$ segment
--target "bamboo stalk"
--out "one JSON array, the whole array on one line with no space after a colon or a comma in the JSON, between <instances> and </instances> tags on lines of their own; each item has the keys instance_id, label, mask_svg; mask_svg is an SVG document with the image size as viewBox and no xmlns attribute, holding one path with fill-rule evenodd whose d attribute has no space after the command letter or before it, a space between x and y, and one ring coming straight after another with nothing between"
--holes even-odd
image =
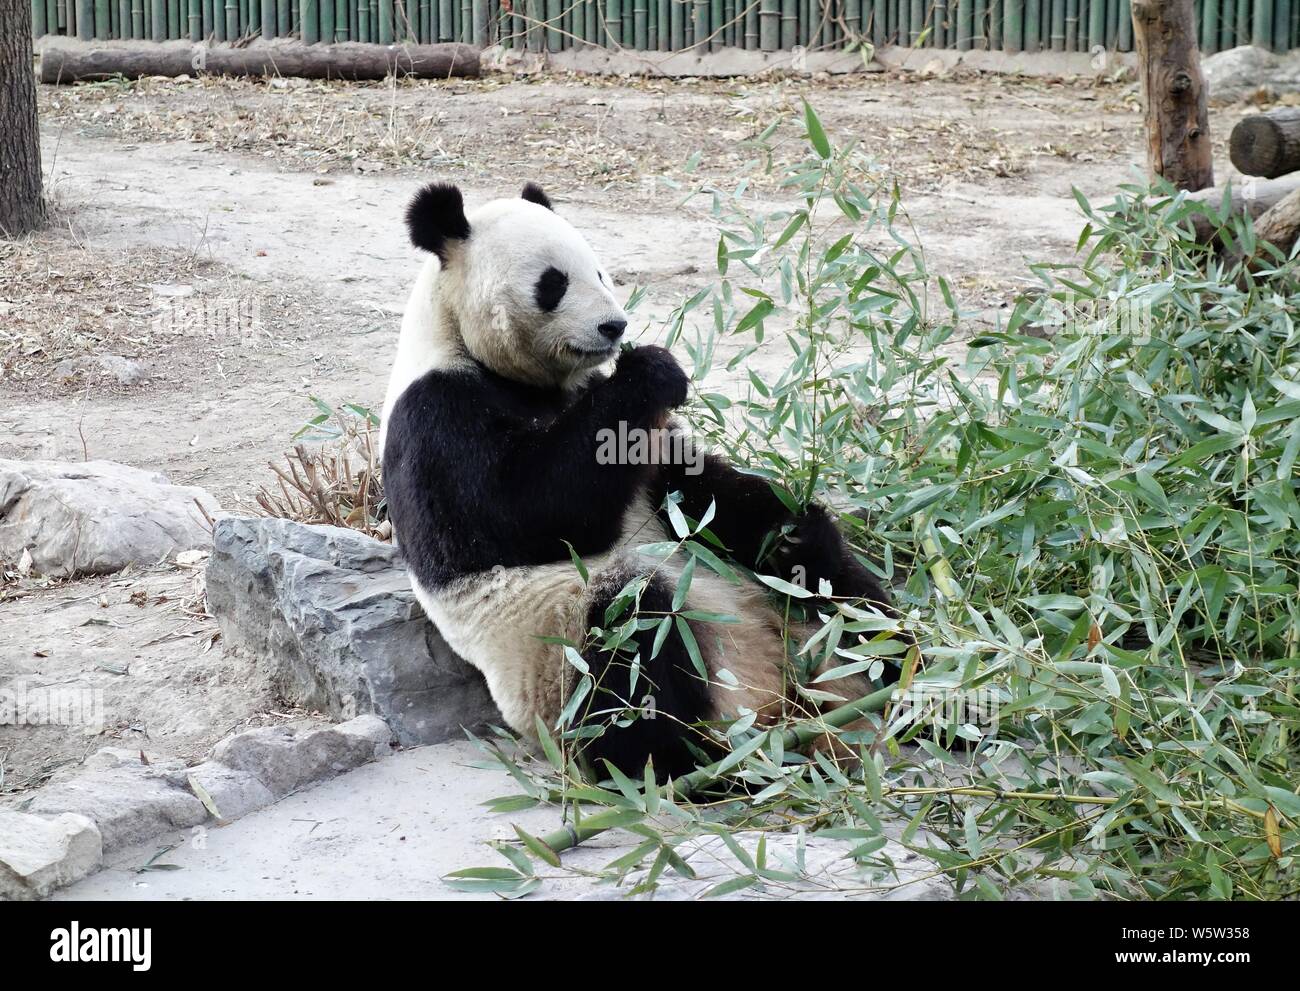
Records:
<instances>
[{"instance_id":1,"label":"bamboo stalk","mask_svg":"<svg viewBox=\"0 0 1300 991\"><path fill-rule=\"evenodd\" d=\"M988 48L987 27L988 13L986 0L974 0L973 11L972 36L972 48L979 50L984 50Z\"/></svg>"},{"instance_id":2,"label":"bamboo stalk","mask_svg":"<svg viewBox=\"0 0 1300 991\"><path fill-rule=\"evenodd\" d=\"M759 18L760 50L767 52L775 51L779 48L780 32L780 9L779 0L761 0Z\"/></svg>"},{"instance_id":3,"label":"bamboo stalk","mask_svg":"<svg viewBox=\"0 0 1300 991\"><path fill-rule=\"evenodd\" d=\"M881 711L892 697L896 688L890 686L815 718L796 723L782 734L782 746L785 751L794 751L808 744L833 728L840 728L871 712ZM708 767L697 770L673 781L672 794L676 800L684 800L719 778L719 768L724 761L718 761ZM540 840L559 854L607 830L603 828L587 829L579 824L547 835Z\"/></svg>"},{"instance_id":4,"label":"bamboo stalk","mask_svg":"<svg viewBox=\"0 0 1300 991\"><path fill-rule=\"evenodd\" d=\"M1248 43L1250 38L1250 17L1252 9L1252 0L1236 0L1236 45L1244 45Z\"/></svg>"},{"instance_id":5,"label":"bamboo stalk","mask_svg":"<svg viewBox=\"0 0 1300 991\"><path fill-rule=\"evenodd\" d=\"M1253 45L1268 49L1273 47L1273 32L1274 8L1273 0L1254 0L1253 31L1251 39Z\"/></svg>"},{"instance_id":6,"label":"bamboo stalk","mask_svg":"<svg viewBox=\"0 0 1300 991\"><path fill-rule=\"evenodd\" d=\"M655 0L655 10L657 25L658 50L664 52L672 50L671 23L671 0Z\"/></svg>"},{"instance_id":7,"label":"bamboo stalk","mask_svg":"<svg viewBox=\"0 0 1300 991\"><path fill-rule=\"evenodd\" d=\"M1042 11L1041 0L1025 0L1023 29L1024 35L1023 50L1030 53L1039 51L1042 46L1042 20L1041 15Z\"/></svg>"},{"instance_id":8,"label":"bamboo stalk","mask_svg":"<svg viewBox=\"0 0 1300 991\"><path fill-rule=\"evenodd\" d=\"M1003 6L1004 14L1004 47L1007 52L1014 53L1023 51L1024 10L1025 0L1004 0Z\"/></svg>"}]
</instances>

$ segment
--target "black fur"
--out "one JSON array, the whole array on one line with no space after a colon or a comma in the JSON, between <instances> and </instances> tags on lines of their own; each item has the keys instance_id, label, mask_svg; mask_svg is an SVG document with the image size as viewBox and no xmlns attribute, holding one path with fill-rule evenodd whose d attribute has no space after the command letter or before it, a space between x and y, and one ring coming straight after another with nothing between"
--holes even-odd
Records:
<instances>
[{"instance_id":1,"label":"black fur","mask_svg":"<svg viewBox=\"0 0 1300 991\"><path fill-rule=\"evenodd\" d=\"M543 312L551 312L556 309L567 291L569 281L567 275L553 266L547 268L538 279L534 289L534 298L539 309Z\"/></svg>"},{"instance_id":2,"label":"black fur","mask_svg":"<svg viewBox=\"0 0 1300 991\"><path fill-rule=\"evenodd\" d=\"M457 187L449 183L435 182L424 187L412 200L406 211L406 224L411 241L415 246L438 256L445 266L448 258L448 241L455 239L464 240L470 236L470 226L465 215L462 194Z\"/></svg>"},{"instance_id":3,"label":"black fur","mask_svg":"<svg viewBox=\"0 0 1300 991\"><path fill-rule=\"evenodd\" d=\"M802 516L796 517L776 495L766 479L741 473L717 455L707 455L700 474L687 474L684 465L671 465L657 480L660 500L674 489L682 494L681 510L695 519L701 519L711 501L716 503L716 514L708 529L725 545L732 556L747 567L799 584L816 594L823 578L831 583L834 595L866 599L890 616L894 615L888 594L868 569L856 559L827 512L818 505L809 506ZM784 538L780 535L785 526L791 528Z\"/></svg>"},{"instance_id":4,"label":"black fur","mask_svg":"<svg viewBox=\"0 0 1300 991\"><path fill-rule=\"evenodd\" d=\"M384 455L386 495L393 523L409 563L424 587L436 588L459 576L503 566L533 565L568 559L566 540L584 557L608 550L620 536L624 515L654 467L597 463L598 432L626 421L629 427L649 428L686 399L687 378L674 359L660 347L637 347L621 354L615 372L568 404L561 390L537 388L510 381L480 366L462 372L433 371L411 384L397 401L388 421Z\"/></svg>"},{"instance_id":5,"label":"black fur","mask_svg":"<svg viewBox=\"0 0 1300 991\"><path fill-rule=\"evenodd\" d=\"M656 656L652 657L655 628L638 631L615 652L595 642L582 653L596 682L589 706L591 725L603 725L602 733L586 742L584 752L603 776L605 770L600 760L606 760L628 775L640 775L648 758L652 758L658 779L690 773L697 763L686 741L707 752L710 746L706 737L691 728L707 718L710 708L709 689L692 664L690 657L675 628L666 638ZM670 613L674 588L660 577L651 578L640 598L639 615L646 616ZM609 627L604 614L617 589L592 601L588 616L588 627ZM639 653L640 663L636 688L631 688L631 659Z\"/></svg>"},{"instance_id":6,"label":"black fur","mask_svg":"<svg viewBox=\"0 0 1300 991\"><path fill-rule=\"evenodd\" d=\"M554 210L551 200L538 184L531 182L525 184L521 193L521 198L525 200L542 206L549 210Z\"/></svg>"}]
</instances>

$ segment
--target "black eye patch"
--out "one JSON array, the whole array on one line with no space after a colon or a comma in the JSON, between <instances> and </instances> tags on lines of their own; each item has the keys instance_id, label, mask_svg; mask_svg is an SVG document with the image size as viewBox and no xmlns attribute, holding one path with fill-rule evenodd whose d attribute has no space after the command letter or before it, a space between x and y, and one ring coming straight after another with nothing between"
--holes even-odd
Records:
<instances>
[{"instance_id":1,"label":"black eye patch","mask_svg":"<svg viewBox=\"0 0 1300 991\"><path fill-rule=\"evenodd\" d=\"M568 277L555 267L548 267L539 278L534 291L536 304L542 312L554 311L566 293L568 286Z\"/></svg>"}]
</instances>

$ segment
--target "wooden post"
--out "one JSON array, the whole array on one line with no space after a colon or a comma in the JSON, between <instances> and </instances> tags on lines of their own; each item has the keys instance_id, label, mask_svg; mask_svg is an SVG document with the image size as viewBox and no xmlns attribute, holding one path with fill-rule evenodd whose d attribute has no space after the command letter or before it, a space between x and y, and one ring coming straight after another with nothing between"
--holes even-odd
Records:
<instances>
[{"instance_id":1,"label":"wooden post","mask_svg":"<svg viewBox=\"0 0 1300 991\"><path fill-rule=\"evenodd\" d=\"M1135 45L1144 99L1149 173L1163 177L1179 189L1197 190L1213 185L1213 167L1204 79L1200 70L1193 0L1132 0Z\"/></svg>"}]
</instances>

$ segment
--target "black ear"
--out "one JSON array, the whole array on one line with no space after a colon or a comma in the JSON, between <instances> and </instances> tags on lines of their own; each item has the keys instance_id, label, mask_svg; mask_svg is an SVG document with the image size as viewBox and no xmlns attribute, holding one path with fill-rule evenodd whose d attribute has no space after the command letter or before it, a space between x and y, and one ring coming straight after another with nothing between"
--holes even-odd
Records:
<instances>
[{"instance_id":1,"label":"black ear","mask_svg":"<svg viewBox=\"0 0 1300 991\"><path fill-rule=\"evenodd\" d=\"M465 215L462 194L456 186L449 183L435 182L426 186L416 194L406 211L406 222L410 239L416 247L434 254L445 264L447 260L447 242L451 239L467 239L470 235L470 227Z\"/></svg>"},{"instance_id":2,"label":"black ear","mask_svg":"<svg viewBox=\"0 0 1300 991\"><path fill-rule=\"evenodd\" d=\"M542 206L549 210L553 210L553 205L549 198L543 190L538 184L529 181L525 185L520 195L522 199Z\"/></svg>"}]
</instances>

